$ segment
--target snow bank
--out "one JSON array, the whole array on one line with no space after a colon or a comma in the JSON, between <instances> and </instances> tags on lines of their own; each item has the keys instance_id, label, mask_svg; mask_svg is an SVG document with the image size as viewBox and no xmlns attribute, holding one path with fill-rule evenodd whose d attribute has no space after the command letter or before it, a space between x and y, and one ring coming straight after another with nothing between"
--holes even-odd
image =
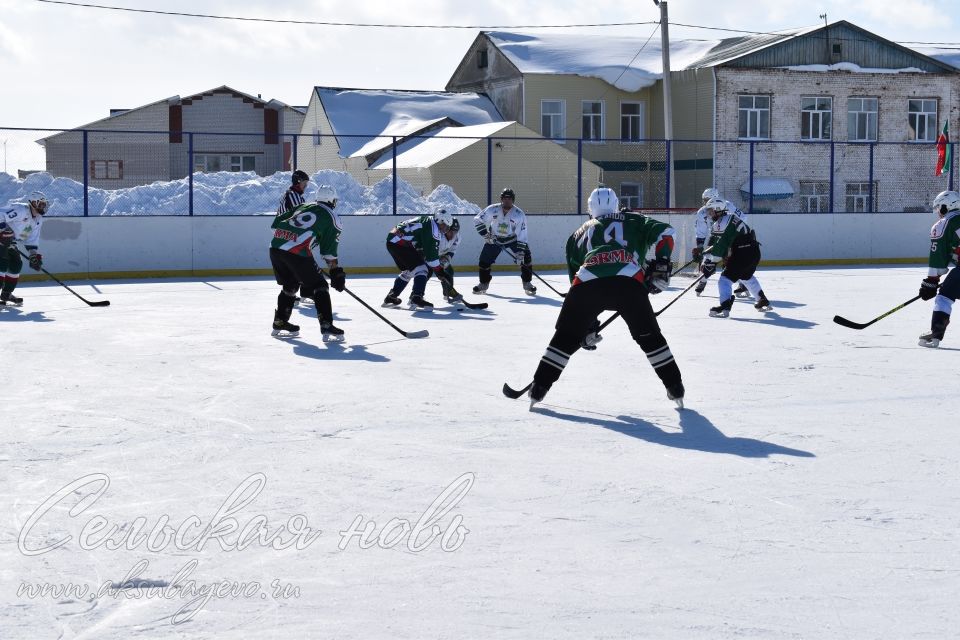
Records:
<instances>
[{"instance_id":1,"label":"snow bank","mask_svg":"<svg viewBox=\"0 0 960 640\"><path fill-rule=\"evenodd\" d=\"M281 172L264 177L251 172L217 172L194 174L194 214L199 215L265 215L274 213L284 192L290 184L290 172ZM88 192L89 216L136 215L186 215L189 210L189 179L176 180L113 190L90 188ZM360 185L349 173L323 170L314 174L305 195L311 202L319 184L328 184L335 187L339 195L337 210L341 215L393 215L393 177L389 176L371 186ZM0 172L0 203L25 200L32 191L42 191L51 203L51 216L83 216L83 184L71 179L53 176L48 173L32 174L22 180ZM402 178L397 184L397 215L418 215L442 206L458 215L476 215L480 209L478 205L460 199L448 185L441 185L425 196Z\"/></svg>"}]
</instances>

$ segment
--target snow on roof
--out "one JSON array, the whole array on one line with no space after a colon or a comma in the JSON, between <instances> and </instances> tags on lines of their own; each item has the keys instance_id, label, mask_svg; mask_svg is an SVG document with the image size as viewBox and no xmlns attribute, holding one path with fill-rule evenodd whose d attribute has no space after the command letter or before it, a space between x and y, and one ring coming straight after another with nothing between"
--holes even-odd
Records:
<instances>
[{"instance_id":1,"label":"snow on roof","mask_svg":"<svg viewBox=\"0 0 960 640\"><path fill-rule=\"evenodd\" d=\"M430 133L425 137L412 139L398 146L397 168L421 168L428 167L462 150L484 138L494 135L513 123L509 121L461 127L446 127ZM392 154L386 153L369 167L373 169L392 168Z\"/></svg>"},{"instance_id":2,"label":"snow on roof","mask_svg":"<svg viewBox=\"0 0 960 640\"><path fill-rule=\"evenodd\" d=\"M418 131L442 121L446 118L436 118L431 120L425 121L404 120L390 123L387 129L382 132L384 136L372 138L362 146L351 154L349 157L362 157L391 145L395 136L399 138L414 134Z\"/></svg>"},{"instance_id":3,"label":"snow on roof","mask_svg":"<svg viewBox=\"0 0 960 640\"><path fill-rule=\"evenodd\" d=\"M922 54L935 59L942 63L947 64L960 69L960 48L915 48L914 50Z\"/></svg>"},{"instance_id":4,"label":"snow on roof","mask_svg":"<svg viewBox=\"0 0 960 640\"><path fill-rule=\"evenodd\" d=\"M753 177L753 196L757 199L769 199L773 200L791 198L794 194L794 189L788 180L782 178L764 177ZM750 180L741 185L740 190L745 199L750 197Z\"/></svg>"},{"instance_id":5,"label":"snow on roof","mask_svg":"<svg viewBox=\"0 0 960 640\"><path fill-rule=\"evenodd\" d=\"M565 74L598 78L622 90L631 92L654 85L662 76L662 57L659 36L648 41L638 37L585 36L581 34L538 34L515 32L486 32L487 36L522 73ZM680 40L671 42L670 51L671 69L687 69L719 44L720 40Z\"/></svg>"},{"instance_id":6,"label":"snow on roof","mask_svg":"<svg viewBox=\"0 0 960 640\"><path fill-rule=\"evenodd\" d=\"M341 157L353 157L378 134L397 135L408 134L442 118L448 117L464 125L474 125L502 121L500 114L488 98L472 92L413 91L344 89L317 87L316 90L339 143Z\"/></svg>"},{"instance_id":7,"label":"snow on roof","mask_svg":"<svg viewBox=\"0 0 960 640\"><path fill-rule=\"evenodd\" d=\"M821 64L796 65L779 68L790 70L812 72L846 71L857 73L927 73L916 67L911 67L895 69L879 68L864 68L854 63L846 62L840 62L831 65Z\"/></svg>"}]
</instances>

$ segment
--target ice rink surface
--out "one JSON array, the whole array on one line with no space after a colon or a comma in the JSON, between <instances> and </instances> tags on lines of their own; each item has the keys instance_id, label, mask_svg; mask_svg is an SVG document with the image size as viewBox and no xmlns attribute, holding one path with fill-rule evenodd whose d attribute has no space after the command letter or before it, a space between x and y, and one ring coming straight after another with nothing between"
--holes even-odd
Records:
<instances>
[{"instance_id":1,"label":"ice rink surface","mask_svg":"<svg viewBox=\"0 0 960 640\"><path fill-rule=\"evenodd\" d=\"M23 308L0 310L6 368L0 472L4 524L0 533L0 636L7 638L852 638L947 638L960 629L960 448L954 397L960 335L949 330L940 350L917 347L916 338L929 325L930 303L918 301L861 332L837 326L834 313L863 322L916 295L925 267L764 269L757 273L775 310L764 315L738 300L729 319L707 318L708 307L717 304L714 279L703 298L688 293L659 318L687 388L686 409L677 410L622 323L612 324L597 352L578 352L539 410L500 394L504 381L519 389L529 381L549 339L561 301L541 283L538 298L523 296L517 275L496 274L489 295L466 298L491 303L484 313L382 311L403 330L429 329L430 338L408 341L345 294L333 294L336 323L347 332L344 345L323 344L313 309L294 310L302 337L284 342L268 335L278 287L268 278L69 283L90 300L110 299L110 308L89 308L58 285L22 284ZM377 308L391 282L387 277L349 277L348 287ZM691 281L675 277L672 289L651 299L658 310ZM563 274L542 274L561 291L568 287ZM426 298L440 303L439 286L431 282ZM457 283L467 293L476 276L468 274Z\"/></svg>"}]
</instances>

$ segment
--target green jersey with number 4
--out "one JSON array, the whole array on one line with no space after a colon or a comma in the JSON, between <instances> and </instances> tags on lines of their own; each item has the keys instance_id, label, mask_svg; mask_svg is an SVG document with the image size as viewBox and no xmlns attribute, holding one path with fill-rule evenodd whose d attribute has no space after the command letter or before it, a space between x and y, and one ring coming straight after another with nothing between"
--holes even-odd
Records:
<instances>
[{"instance_id":1,"label":"green jersey with number 4","mask_svg":"<svg viewBox=\"0 0 960 640\"><path fill-rule=\"evenodd\" d=\"M958 252L960 252L960 211L950 211L945 217L936 222L933 226L930 234L931 240L929 258L929 276L940 276L946 273L949 269L951 262L958 259Z\"/></svg>"},{"instance_id":2,"label":"green jersey with number 4","mask_svg":"<svg viewBox=\"0 0 960 640\"><path fill-rule=\"evenodd\" d=\"M286 213L278 214L272 223L273 235L270 248L284 250L294 254L307 257L312 255L311 248L315 248L325 260L337 259L337 255L339 239L342 229L338 216L324 204L318 203L302 204Z\"/></svg>"},{"instance_id":3,"label":"green jersey with number 4","mask_svg":"<svg viewBox=\"0 0 960 640\"><path fill-rule=\"evenodd\" d=\"M674 245L673 230L670 225L647 217L641 214L626 212L617 212L586 221L568 240L566 247L567 264L572 285L602 277L621 276L644 280L644 259L650 247L654 245L656 257L670 257Z\"/></svg>"}]
</instances>

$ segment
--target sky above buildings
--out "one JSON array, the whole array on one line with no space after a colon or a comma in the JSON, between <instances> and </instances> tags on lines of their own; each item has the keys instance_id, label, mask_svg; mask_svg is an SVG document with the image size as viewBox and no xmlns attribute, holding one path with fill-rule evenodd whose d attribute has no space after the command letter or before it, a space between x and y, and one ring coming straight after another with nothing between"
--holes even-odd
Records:
<instances>
[{"instance_id":1,"label":"sky above buildings","mask_svg":"<svg viewBox=\"0 0 960 640\"><path fill-rule=\"evenodd\" d=\"M312 86L442 90L480 28L529 30L536 25L643 23L630 26L551 29L545 32L583 33L588 38L630 35L659 40L659 10L651 0L630 3L608 0L587 3L562 0L546 3L523 0L497 0L476 2L381 0L347 3L336 0L245 0L241 3L222 0L105 0L96 4L134 9L267 19L369 24L472 26L446 29L307 25L175 16L93 8L35 0L0 0L0 76L5 94L0 111L0 127L73 128L105 117L111 108L132 108L175 95L190 95L222 85L292 105L306 105ZM772 31L820 24L824 13L830 22L845 19L896 42L912 41L960 44L955 0L904 0L895 4L868 0L824 0L766 3L760 12L752 0L727 0L720 11L713 0L670 0L670 39L715 39L738 34L715 30Z\"/></svg>"}]
</instances>

